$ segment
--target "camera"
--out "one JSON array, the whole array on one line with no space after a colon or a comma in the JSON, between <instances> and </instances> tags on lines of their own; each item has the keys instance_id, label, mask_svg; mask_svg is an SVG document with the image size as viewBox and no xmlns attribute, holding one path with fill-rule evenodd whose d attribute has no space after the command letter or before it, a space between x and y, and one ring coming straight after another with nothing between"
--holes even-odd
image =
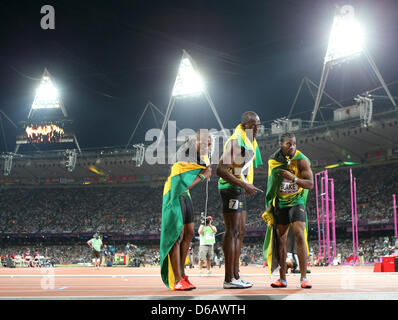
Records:
<instances>
[{"instance_id":1,"label":"camera","mask_svg":"<svg viewBox=\"0 0 398 320\"><path fill-rule=\"evenodd\" d=\"M201 219L201 224L206 225L210 224L209 223L213 221L213 218L210 216L206 217L202 216Z\"/></svg>"}]
</instances>

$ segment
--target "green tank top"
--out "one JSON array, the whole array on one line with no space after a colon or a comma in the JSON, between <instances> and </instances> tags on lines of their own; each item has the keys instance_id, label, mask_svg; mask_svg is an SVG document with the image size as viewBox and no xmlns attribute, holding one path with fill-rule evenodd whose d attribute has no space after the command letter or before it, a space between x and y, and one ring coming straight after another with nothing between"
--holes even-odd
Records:
<instances>
[{"instance_id":1,"label":"green tank top","mask_svg":"<svg viewBox=\"0 0 398 320\"><path fill-rule=\"evenodd\" d=\"M99 239L93 238L92 240L91 238L91 243L93 247L96 251L100 251L101 249L102 241Z\"/></svg>"},{"instance_id":2,"label":"green tank top","mask_svg":"<svg viewBox=\"0 0 398 320\"><path fill-rule=\"evenodd\" d=\"M208 226L205 226L203 230L203 232L200 236L200 245L211 245L215 243L215 234L212 229Z\"/></svg>"}]
</instances>

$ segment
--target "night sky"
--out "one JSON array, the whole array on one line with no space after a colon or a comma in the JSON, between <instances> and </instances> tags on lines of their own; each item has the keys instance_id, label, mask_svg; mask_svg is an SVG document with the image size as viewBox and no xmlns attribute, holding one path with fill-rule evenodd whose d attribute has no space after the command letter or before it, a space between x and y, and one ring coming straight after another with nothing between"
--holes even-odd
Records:
<instances>
[{"instance_id":1,"label":"night sky","mask_svg":"<svg viewBox=\"0 0 398 320\"><path fill-rule=\"evenodd\" d=\"M63 103L74 122L77 138L82 149L108 146L121 146L126 144L148 100L165 113L183 49L193 56L206 82L206 86L225 127L235 127L244 111L255 110L268 127L271 120L288 114L302 78L306 76L318 85L336 3L353 5L365 29L367 46L387 83L398 80L398 18L398 1L371 0L343 1L310 0L272 1L243 0L239 1L173 1L169 0L145 1L28 1L11 0L0 2L0 40L0 107L15 124L26 119L35 95L35 91L45 67L49 70L59 89ZM354 104L353 97L380 85L365 60L360 58L347 65L334 69L329 76L326 91L346 105ZM219 128L205 97L176 102L171 118L181 128ZM0 151L14 151L17 130L3 117L3 125L7 146L1 132ZM314 103L307 91L300 96L293 113L309 121ZM55 30L44 30L40 28L41 7L47 4L55 8ZM131 143L143 142L146 131L156 125L149 111ZM398 95L398 85L390 87L393 94Z\"/></svg>"}]
</instances>

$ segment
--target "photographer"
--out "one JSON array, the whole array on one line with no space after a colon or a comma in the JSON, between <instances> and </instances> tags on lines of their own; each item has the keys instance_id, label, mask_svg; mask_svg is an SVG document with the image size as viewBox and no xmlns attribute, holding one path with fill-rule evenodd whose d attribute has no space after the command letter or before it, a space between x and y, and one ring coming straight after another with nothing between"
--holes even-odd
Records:
<instances>
[{"instance_id":1,"label":"photographer","mask_svg":"<svg viewBox=\"0 0 398 320\"><path fill-rule=\"evenodd\" d=\"M101 235L100 237L99 233L95 233L93 237L93 238L88 241L87 240L87 244L92 250L92 261L95 268L98 269L100 268L100 261L102 244Z\"/></svg>"},{"instance_id":2,"label":"photographer","mask_svg":"<svg viewBox=\"0 0 398 320\"><path fill-rule=\"evenodd\" d=\"M202 271L203 262L206 261L207 271L208 274L211 274L210 267L211 269L211 260L213 259L214 253L215 234L217 233L217 228L212 225L213 219L211 216L201 219L201 225L198 231L200 236L199 259L199 272L201 275Z\"/></svg>"}]
</instances>

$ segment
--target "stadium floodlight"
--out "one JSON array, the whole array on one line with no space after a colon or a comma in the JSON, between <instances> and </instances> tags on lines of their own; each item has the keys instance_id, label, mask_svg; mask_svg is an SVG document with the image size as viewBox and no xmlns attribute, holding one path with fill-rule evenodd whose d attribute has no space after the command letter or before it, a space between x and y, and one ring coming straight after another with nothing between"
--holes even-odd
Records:
<instances>
[{"instance_id":1,"label":"stadium floodlight","mask_svg":"<svg viewBox=\"0 0 398 320\"><path fill-rule=\"evenodd\" d=\"M360 53L363 51L365 42L364 33L360 25L355 16L354 9L352 6L346 5L341 8L339 13L334 18L330 35L327 51L324 62L325 64L331 62L333 63Z\"/></svg>"},{"instance_id":2,"label":"stadium floodlight","mask_svg":"<svg viewBox=\"0 0 398 320\"><path fill-rule=\"evenodd\" d=\"M60 100L59 97L59 93L57 89L54 85L49 73L48 73L47 68L44 73L39 86L36 91L36 95L32 105L32 109L42 109L61 108Z\"/></svg>"},{"instance_id":3,"label":"stadium floodlight","mask_svg":"<svg viewBox=\"0 0 398 320\"><path fill-rule=\"evenodd\" d=\"M370 54L366 49L365 42L365 37L361 27L355 16L353 7L349 5L345 5L339 9L338 13L335 15L329 40L327 51L325 57L320 81L311 118L311 127L313 126L320 104L330 69L335 65L343 63L361 54L363 54L366 58L396 110L398 108L396 103Z\"/></svg>"},{"instance_id":4,"label":"stadium floodlight","mask_svg":"<svg viewBox=\"0 0 398 320\"><path fill-rule=\"evenodd\" d=\"M194 60L184 49L179 68L168 105L166 111L161 129L161 133L165 134L165 130L167 125L176 100L185 98L186 97L197 96L203 94L209 104L212 111L217 120L224 135L227 135L225 129L217 112L214 104L207 90L203 80L199 73L197 71L198 69ZM158 139L158 146L159 144L162 139Z\"/></svg>"},{"instance_id":5,"label":"stadium floodlight","mask_svg":"<svg viewBox=\"0 0 398 320\"><path fill-rule=\"evenodd\" d=\"M181 60L176 80L172 93L172 97L184 97L188 96L201 94L204 90L204 83L199 73L195 70L189 57L185 56Z\"/></svg>"}]
</instances>

